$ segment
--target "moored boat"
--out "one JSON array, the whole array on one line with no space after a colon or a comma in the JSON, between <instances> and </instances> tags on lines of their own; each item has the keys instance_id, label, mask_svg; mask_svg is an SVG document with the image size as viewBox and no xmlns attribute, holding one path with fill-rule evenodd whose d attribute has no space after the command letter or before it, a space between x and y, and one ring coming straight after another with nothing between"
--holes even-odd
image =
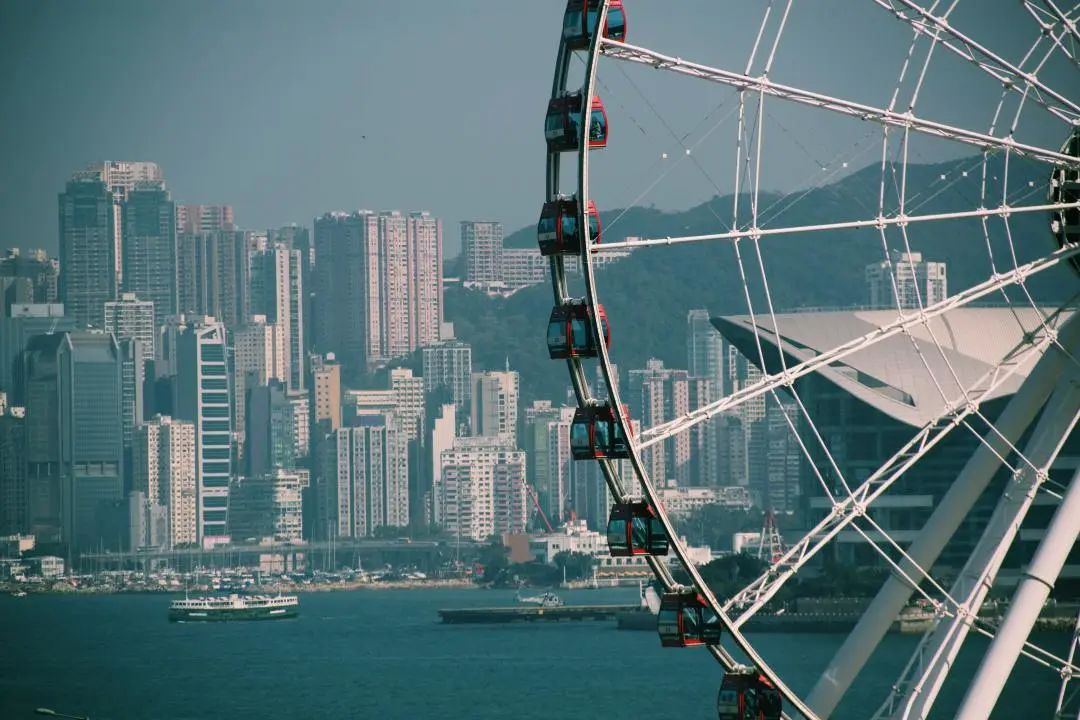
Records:
<instances>
[{"instance_id":1,"label":"moored boat","mask_svg":"<svg viewBox=\"0 0 1080 720\"><path fill-rule=\"evenodd\" d=\"M227 596L188 598L173 601L169 609L169 620L175 622L282 619L296 617L299 603L297 595L244 595L232 594Z\"/></svg>"}]
</instances>

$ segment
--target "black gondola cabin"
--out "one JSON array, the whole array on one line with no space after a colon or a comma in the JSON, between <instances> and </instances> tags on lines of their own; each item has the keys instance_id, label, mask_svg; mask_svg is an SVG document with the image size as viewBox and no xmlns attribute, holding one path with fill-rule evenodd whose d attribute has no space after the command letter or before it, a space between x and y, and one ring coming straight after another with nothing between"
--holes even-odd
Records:
<instances>
[{"instance_id":1,"label":"black gondola cabin","mask_svg":"<svg viewBox=\"0 0 1080 720\"><path fill-rule=\"evenodd\" d=\"M552 359L565 359L573 357L597 357L598 351L591 324L591 307L583 300L553 307L549 321L547 335L549 354ZM597 305L597 311L603 333L605 347L610 348L611 338L610 328L602 305Z\"/></svg>"},{"instance_id":2,"label":"black gondola cabin","mask_svg":"<svg viewBox=\"0 0 1080 720\"><path fill-rule=\"evenodd\" d=\"M684 647L704 645L716 645L720 644L721 625L717 617L699 594L695 592L673 592L663 594L657 620L657 630L663 647Z\"/></svg>"},{"instance_id":3,"label":"black gondola cabin","mask_svg":"<svg viewBox=\"0 0 1080 720\"><path fill-rule=\"evenodd\" d=\"M1055 204L1064 203L1074 203L1080 200L1080 167L1061 165L1055 168L1050 180L1050 202ZM1059 246L1080 242L1080 208L1057 209L1051 213L1051 230ZM1080 128L1076 128L1063 146L1060 152L1080 159ZM1075 271L1080 272L1080 258L1074 256L1069 261Z\"/></svg>"},{"instance_id":4,"label":"black gondola cabin","mask_svg":"<svg viewBox=\"0 0 1080 720\"><path fill-rule=\"evenodd\" d=\"M666 555L669 547L668 536L658 516L651 506L644 501L617 503L612 507L607 528L607 539L609 552L612 557L629 557L639 555Z\"/></svg>"},{"instance_id":5,"label":"black gondola cabin","mask_svg":"<svg viewBox=\"0 0 1080 720\"><path fill-rule=\"evenodd\" d=\"M782 699L780 693L766 677L753 668L740 667L725 674L717 699L717 720L782 720Z\"/></svg>"},{"instance_id":6,"label":"black gondola cabin","mask_svg":"<svg viewBox=\"0 0 1080 720\"><path fill-rule=\"evenodd\" d=\"M583 49L589 46L597 24L601 0L568 0L564 16L563 37L568 47L572 49ZM622 0L610 0L607 17L603 32L603 37L618 41L624 41L626 36L626 17Z\"/></svg>"},{"instance_id":7,"label":"black gondola cabin","mask_svg":"<svg viewBox=\"0 0 1080 720\"><path fill-rule=\"evenodd\" d=\"M575 197L564 198L544 204L537 229L539 246L542 255L547 256L560 254L569 255L577 255L581 254L582 240L581 234L578 230L578 203ZM595 203L589 200L587 210L589 226L589 237L593 245L601 243L601 229L600 218Z\"/></svg>"},{"instance_id":8,"label":"black gondola cabin","mask_svg":"<svg viewBox=\"0 0 1080 720\"><path fill-rule=\"evenodd\" d=\"M571 427L570 440L573 459L624 459L629 457L629 445L613 408L608 404L577 408ZM624 417L629 417L624 409Z\"/></svg>"},{"instance_id":9,"label":"black gondola cabin","mask_svg":"<svg viewBox=\"0 0 1080 720\"><path fill-rule=\"evenodd\" d=\"M558 152L573 151L578 149L584 105L582 92L572 92L550 100L545 121L545 136L549 152ZM606 146L608 134L607 118L600 97L594 96L589 104L589 120L587 137L590 149L599 149Z\"/></svg>"}]
</instances>

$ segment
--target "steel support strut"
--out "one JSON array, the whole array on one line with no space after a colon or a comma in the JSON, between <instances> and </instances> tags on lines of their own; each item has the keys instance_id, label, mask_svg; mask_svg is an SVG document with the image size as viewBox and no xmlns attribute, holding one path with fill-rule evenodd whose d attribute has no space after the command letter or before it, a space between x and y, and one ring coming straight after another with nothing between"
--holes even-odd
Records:
<instances>
[{"instance_id":1,"label":"steel support strut","mask_svg":"<svg viewBox=\"0 0 1080 720\"><path fill-rule=\"evenodd\" d=\"M919 568L930 568L1001 464L1000 457L1008 455L1008 444L1014 444L1046 401L1063 370L1072 360L1056 346L1050 346L1003 411L995 424L1000 434L991 433L977 448L954 483L950 487L908 550L909 558L900 563L906 575L920 577ZM807 702L821 717L831 714L889 628L911 596L912 588L897 575L893 573L882 587L809 695ZM1074 354L1080 347L1080 318L1074 313L1059 330L1059 341Z\"/></svg>"},{"instance_id":2,"label":"steel support strut","mask_svg":"<svg viewBox=\"0 0 1080 720\"><path fill-rule=\"evenodd\" d=\"M1021 651L1058 576L1080 533L1080 468L1074 474L1070 484L1030 564L1024 572L1004 621L999 628L968 689L957 716L957 720L982 720L990 715Z\"/></svg>"},{"instance_id":3,"label":"steel support strut","mask_svg":"<svg viewBox=\"0 0 1080 720\"><path fill-rule=\"evenodd\" d=\"M1042 482L1076 424L1080 401L1080 377L1075 366L1070 366L1071 373L1053 392L1023 453L1034 467L1024 466L1005 490L979 541L950 591L950 595L958 605L957 612L951 619L941 620L924 640L921 656L926 662L921 675L910 687L905 705L895 713L898 718L925 718L929 713L945 679L970 630Z\"/></svg>"}]
</instances>

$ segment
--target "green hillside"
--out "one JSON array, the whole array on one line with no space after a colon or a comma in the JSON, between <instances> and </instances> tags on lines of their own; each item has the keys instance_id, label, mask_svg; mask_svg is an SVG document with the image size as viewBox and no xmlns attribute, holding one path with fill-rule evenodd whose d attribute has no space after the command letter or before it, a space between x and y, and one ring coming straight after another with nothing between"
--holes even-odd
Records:
<instances>
[{"instance_id":1,"label":"green hillside","mask_svg":"<svg viewBox=\"0 0 1080 720\"><path fill-rule=\"evenodd\" d=\"M707 242L642 249L598 275L598 289L613 326L612 358L623 370L642 367L649 357L659 357L672 367L685 367L686 315L691 308L707 307L713 314L745 314L746 302L732 243ZM563 363L547 359L544 330L552 304L552 289L547 285L528 288L509 298L490 298L478 292L455 288L446 293L446 317L455 323L457 336L473 345L474 367L481 370L509 366L521 372L523 401L539 398L561 399L566 393L567 377ZM760 243L775 310L858 305L864 302L864 266L883 258L882 240L876 228L767 238ZM913 249L928 259L948 262L950 293L984 280L991 274L989 255L979 220L911 224L908 235ZM874 217L876 212L880 172L876 165L808 193L777 218L763 222L763 227L806 225ZM978 160L968 158L944 164L908 166L909 215L971 210L978 206ZM609 242L628 236L661 237L723 231L715 216L729 217L733 199L728 195L679 213L632 207L604 237ZM1043 254L1052 246L1045 213L1013 215L1010 224L1020 263ZM1010 204L1038 204L1045 198L1045 168L1023 166L1014 160L1010 172ZM1038 299L1059 300L1076 289L1075 278L1063 269L1053 269L1029 281L1028 287ZM764 292L752 242L739 243L755 308L764 311ZM990 219L992 246L1000 270L1009 270L1011 259L1001 219ZM528 226L508 236L507 246L534 246L536 229ZM782 207L790 201L762 194L761 207ZM895 227L889 231L890 249L903 249L901 234ZM601 213L605 229L622 210ZM991 178L998 171L991 163Z\"/></svg>"}]
</instances>

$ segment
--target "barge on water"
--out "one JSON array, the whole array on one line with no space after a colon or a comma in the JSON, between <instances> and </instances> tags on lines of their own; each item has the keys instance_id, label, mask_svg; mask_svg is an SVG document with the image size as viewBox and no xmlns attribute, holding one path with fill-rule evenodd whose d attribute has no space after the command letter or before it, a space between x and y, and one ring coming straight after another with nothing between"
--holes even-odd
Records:
<instances>
[{"instance_id":1,"label":"barge on water","mask_svg":"<svg viewBox=\"0 0 1080 720\"><path fill-rule=\"evenodd\" d=\"M282 619L296 617L298 613L299 598L294 595L244 595L232 594L228 596L188 598L173 601L169 609L169 621L174 622L183 622Z\"/></svg>"},{"instance_id":2,"label":"barge on water","mask_svg":"<svg viewBox=\"0 0 1080 720\"><path fill-rule=\"evenodd\" d=\"M619 613L631 610L637 606L619 605L590 605L572 606L562 605L556 607L528 606L487 608L443 609L438 611L443 623L454 624L481 624L523 622L546 622L600 620L611 620Z\"/></svg>"}]
</instances>

